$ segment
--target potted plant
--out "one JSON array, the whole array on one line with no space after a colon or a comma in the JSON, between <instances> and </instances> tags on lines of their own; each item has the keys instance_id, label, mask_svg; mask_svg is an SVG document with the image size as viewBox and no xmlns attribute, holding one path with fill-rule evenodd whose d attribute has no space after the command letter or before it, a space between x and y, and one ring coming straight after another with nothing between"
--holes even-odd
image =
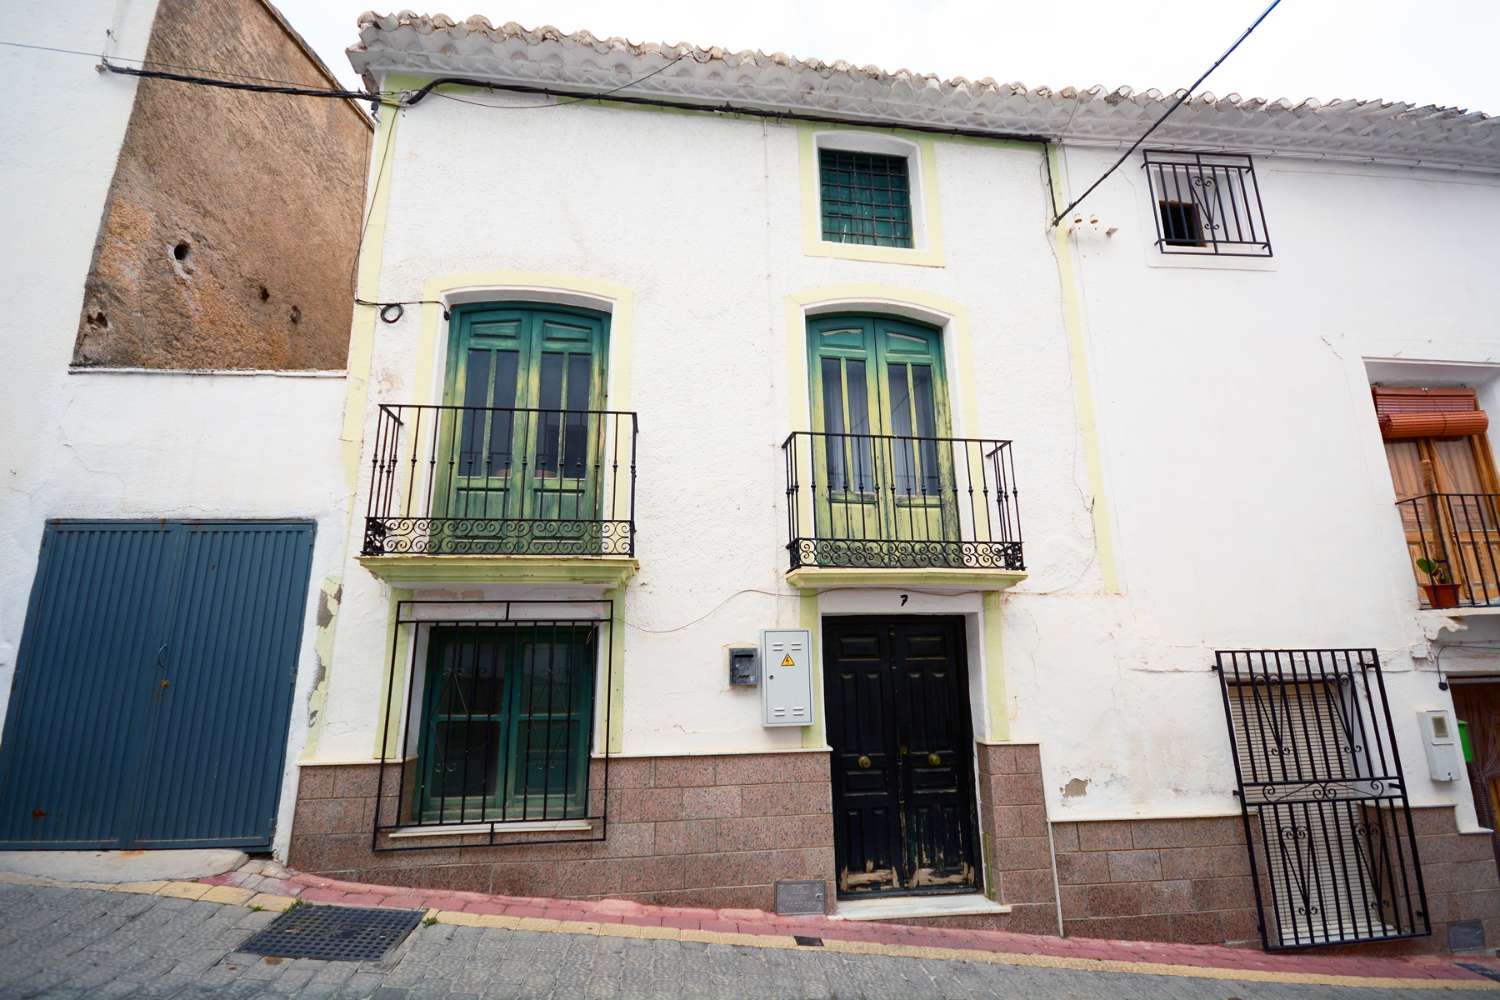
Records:
<instances>
[{"instance_id":1,"label":"potted plant","mask_svg":"<svg viewBox=\"0 0 1500 1000\"><path fill-rule=\"evenodd\" d=\"M1415 564L1418 569L1429 577L1429 582L1422 585L1432 608L1454 608L1459 606L1459 585L1452 581L1448 565L1445 560L1434 561L1423 557L1416 560Z\"/></svg>"}]
</instances>

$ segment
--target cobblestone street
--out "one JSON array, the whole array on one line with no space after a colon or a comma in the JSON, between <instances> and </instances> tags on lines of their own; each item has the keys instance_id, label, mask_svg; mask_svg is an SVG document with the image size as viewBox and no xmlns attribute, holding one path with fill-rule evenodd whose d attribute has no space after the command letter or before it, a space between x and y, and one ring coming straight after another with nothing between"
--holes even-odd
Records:
<instances>
[{"instance_id":1,"label":"cobblestone street","mask_svg":"<svg viewBox=\"0 0 1500 1000\"><path fill-rule=\"evenodd\" d=\"M0 883L0 996L7 998L237 998L286 997L412 1000L419 998L741 998L951 998L1217 1000L1295 997L1347 998L1351 1000L1450 998L1495 985L1473 980L1434 984L1431 989L1372 989L948 961L829 951L776 949L672 940L643 940L579 933L537 932L425 923L379 963L356 963L266 959L235 951L245 939L279 915L272 911L158 895Z\"/></svg>"}]
</instances>

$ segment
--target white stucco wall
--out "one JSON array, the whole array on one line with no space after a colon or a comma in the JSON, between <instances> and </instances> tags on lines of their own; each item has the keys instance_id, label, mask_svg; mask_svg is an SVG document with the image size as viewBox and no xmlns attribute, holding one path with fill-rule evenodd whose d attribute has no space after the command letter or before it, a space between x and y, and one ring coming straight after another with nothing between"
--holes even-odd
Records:
<instances>
[{"instance_id":1,"label":"white stucco wall","mask_svg":"<svg viewBox=\"0 0 1500 1000\"><path fill-rule=\"evenodd\" d=\"M1237 811L1217 680L1209 669L1215 648L1374 645L1387 663L1394 714L1416 803L1467 801L1465 789L1427 782L1412 709L1448 703L1420 655L1426 649L1369 395L1366 357L1493 361L1500 345L1480 292L1488 264L1484 235L1500 209L1493 182L1365 167L1256 160L1277 255L1267 268L1156 267L1138 167L1121 170L1088 204L1119 232L1077 239L1073 270L1104 455L1103 487L1122 592L1105 593L1066 330L1040 147L938 139L933 144L945 267L862 262L804 255L797 126L698 115L580 106L500 112L435 98L399 115L377 291L381 300L418 299L434 277L497 274L494 298L521 298L554 282L606 282L630 292L629 344L611 343L611 405L641 412L638 572L625 596L624 753L702 753L800 747L798 731L761 728L757 696L728 688L723 646L753 640L761 627L799 624L796 594L786 583L783 440L808 396L790 355L805 349L800 317L787 304L823 289L850 306L946 301L960 312L973 346L962 359L946 341L956 393L953 433L1014 438L1029 578L1004 598L1004 673L1011 740L1040 743L1054 819L1223 814ZM389 658L388 589L350 559L318 760L370 760ZM416 308L374 331L366 434L377 403L437 401ZM928 610L981 617L972 594L920 595L905 608L891 591L823 595L822 613ZM1108 164L1106 152L1069 151L1064 167L1077 191ZM1087 793L1061 794L1074 777Z\"/></svg>"},{"instance_id":2,"label":"white stucco wall","mask_svg":"<svg viewBox=\"0 0 1500 1000\"><path fill-rule=\"evenodd\" d=\"M72 373L69 368L87 274L108 187L136 93L133 78L97 73L87 57L0 48L0 63L17 92L0 125L0 213L10 237L0 245L0 271L6 275L7 306L0 318L0 341L5 344L7 384L0 401L0 643L0 690L9 693L45 522L52 518L239 518L314 519L317 529L277 836L278 851L288 838L298 751L307 734L307 693L319 668L315 647L318 596L326 578L337 573L346 520L336 437L345 393L342 374L303 376L104 372ZM27 1L9 13L31 44L98 51L113 28L113 53L135 57L144 53L156 3L112 0L58 5Z\"/></svg>"},{"instance_id":3,"label":"white stucco wall","mask_svg":"<svg viewBox=\"0 0 1500 1000\"><path fill-rule=\"evenodd\" d=\"M972 343L962 374L953 373L958 398L980 386L976 399L955 399L955 434L1010 436L1017 426L1050 425L1054 441L1024 440L1017 446L1030 533L1064 539L1065 554L1037 573L1039 583L1074 578L1089 558L1076 539L1088 516L1063 457L1056 475L1036 475L1037 456L1073 456L1066 352L1058 331L1055 269L1040 224L1045 210L1040 147L941 142L936 149L946 268L903 266L803 256L798 129L770 123L584 107L501 113L434 98L399 117L378 295L384 300L419 298L430 278L455 274L518 272L619 285L632 299L628 346L612 338L609 406L639 410L641 427L637 509L639 570L625 599L624 753L699 753L800 747L802 732L762 728L756 692L729 689L724 646L756 641L761 627L799 625L797 595L782 579L787 567L783 442L798 405L806 428L807 387L788 352L788 298L834 287L869 286L887 298L918 304L933 297L961 304ZM317 740L320 759L368 759L389 647L385 588L351 561L337 634L326 727ZM375 329L368 432L376 402L434 402L438 386L421 378L421 317L411 308L400 322ZM951 614L971 611L973 596L957 595L947 602ZM896 595L866 596L879 609L896 606ZM526 290L497 289L495 298L527 298ZM805 343L799 319L793 340L800 358ZM559 188L559 173L588 180ZM839 293L851 306L879 303Z\"/></svg>"},{"instance_id":4,"label":"white stucco wall","mask_svg":"<svg viewBox=\"0 0 1500 1000\"><path fill-rule=\"evenodd\" d=\"M1073 236L1117 538L1125 596L1070 603L1018 596L1009 604L1007 665L1016 695L1016 739L1041 739L1056 815L1081 817L1221 811L1235 807L1222 793L1230 765L1217 684L1205 669L1215 648L1377 647L1385 667L1394 720L1414 803L1469 802L1465 788L1428 781L1415 710L1452 705L1438 685L1369 390L1371 381L1476 385L1486 400L1500 383L1500 334L1487 293L1494 257L1489 234L1500 220L1500 181L1453 173L1256 157L1255 165L1275 255L1270 261L1170 264L1158 254L1144 170L1127 163L1088 200L1083 214L1100 218L1099 230ZM1070 149L1064 163L1075 192L1102 173L1118 153ZM1475 617L1461 640L1494 639L1493 619ZM1059 787L1073 777L1088 780L1086 796L1062 798ZM1500 671L1500 655L1488 654L1470 668Z\"/></svg>"}]
</instances>

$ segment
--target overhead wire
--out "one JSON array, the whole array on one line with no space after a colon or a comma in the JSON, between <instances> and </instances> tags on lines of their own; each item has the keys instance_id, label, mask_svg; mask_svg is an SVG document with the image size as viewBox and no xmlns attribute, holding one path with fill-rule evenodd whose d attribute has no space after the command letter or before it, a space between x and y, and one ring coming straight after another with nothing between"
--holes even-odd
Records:
<instances>
[{"instance_id":1,"label":"overhead wire","mask_svg":"<svg viewBox=\"0 0 1500 1000\"><path fill-rule=\"evenodd\" d=\"M165 69L178 70L199 74L208 74L248 81L289 86L302 86L294 81L235 72L228 70L154 60L138 57L111 55L83 50L41 45L0 39L0 46L31 50L83 56L103 62L109 60L115 63L132 63Z\"/></svg>"},{"instance_id":2,"label":"overhead wire","mask_svg":"<svg viewBox=\"0 0 1500 1000\"><path fill-rule=\"evenodd\" d=\"M756 594L778 598L798 598L802 595L797 591L773 591L756 588L743 588L729 594L704 613L683 624L665 628L646 627L627 619L622 620L629 627L648 634L667 634L682 631L700 623L718 612L734 599L745 594ZM942 591L918 588L890 588L889 592L903 594L916 594L945 597L971 596L983 592L979 590ZM848 592L870 593L869 588L855 587L833 587L820 590L822 594Z\"/></svg>"},{"instance_id":3,"label":"overhead wire","mask_svg":"<svg viewBox=\"0 0 1500 1000\"><path fill-rule=\"evenodd\" d=\"M276 84L208 77L165 70L156 70L117 65L101 55L101 64L109 72L150 79L159 79L224 89L296 96L353 100L368 100L383 103L381 93L329 88L316 88L292 83Z\"/></svg>"},{"instance_id":4,"label":"overhead wire","mask_svg":"<svg viewBox=\"0 0 1500 1000\"><path fill-rule=\"evenodd\" d=\"M449 83L460 83L456 78L442 78L430 82L418 91L412 92L404 105L413 106L430 93L444 99L494 110L530 110L546 107L556 107L606 98L642 83L671 68L686 57L688 53L680 53L677 57L652 71L609 90L597 93L569 98L559 98L550 105L497 105L461 98L454 95L439 92L434 88ZM464 82L466 86L487 86L493 89L508 89L502 86L479 81L474 83Z\"/></svg>"},{"instance_id":5,"label":"overhead wire","mask_svg":"<svg viewBox=\"0 0 1500 1000\"><path fill-rule=\"evenodd\" d=\"M1274 0L1270 4L1214 63L1187 88L1179 93L1176 99L1141 136L1137 138L1115 162L1077 198L1068 205L1053 218L1051 226L1056 227L1063 218L1080 204L1127 160L1134 151L1174 112L1190 97L1197 87L1245 41L1279 4L1282 0Z\"/></svg>"}]
</instances>

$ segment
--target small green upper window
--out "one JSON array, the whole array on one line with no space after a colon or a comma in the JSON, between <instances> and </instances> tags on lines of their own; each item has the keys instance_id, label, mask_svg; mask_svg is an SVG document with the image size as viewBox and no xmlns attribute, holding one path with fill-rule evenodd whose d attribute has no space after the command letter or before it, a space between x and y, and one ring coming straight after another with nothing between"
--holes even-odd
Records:
<instances>
[{"instance_id":1,"label":"small green upper window","mask_svg":"<svg viewBox=\"0 0 1500 1000\"><path fill-rule=\"evenodd\" d=\"M825 241L873 246L913 248L913 218L908 163L905 157L824 148L819 150L822 237Z\"/></svg>"}]
</instances>

